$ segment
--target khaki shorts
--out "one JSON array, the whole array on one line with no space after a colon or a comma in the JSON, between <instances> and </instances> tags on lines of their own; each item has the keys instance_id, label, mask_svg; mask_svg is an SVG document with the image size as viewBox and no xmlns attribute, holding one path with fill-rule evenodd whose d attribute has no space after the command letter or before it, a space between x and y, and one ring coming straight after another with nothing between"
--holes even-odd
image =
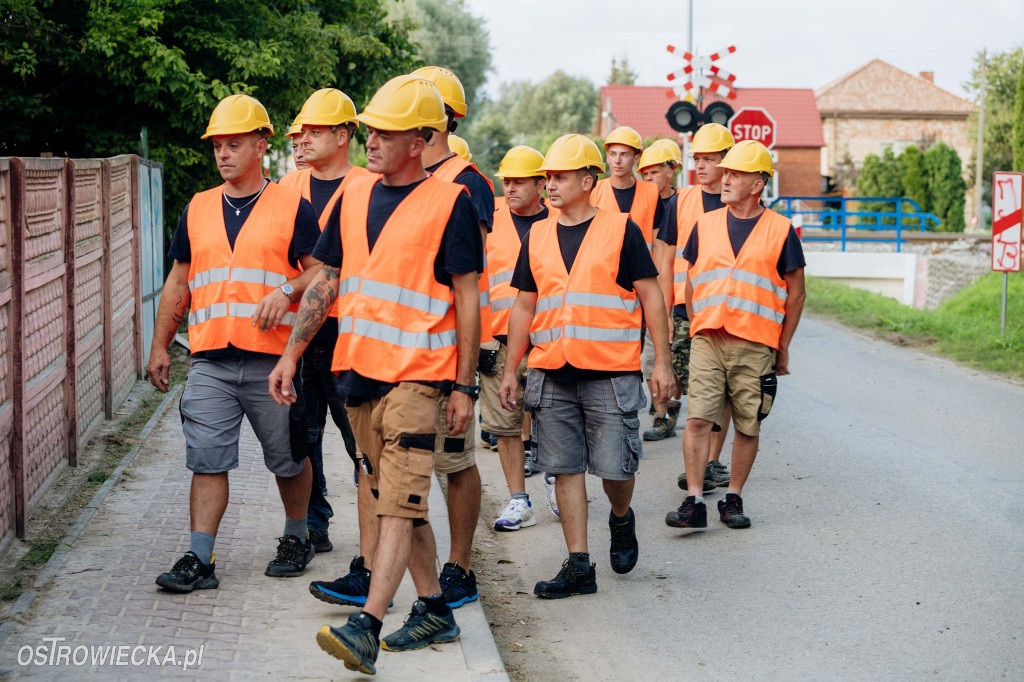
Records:
<instances>
[{"instance_id":1,"label":"khaki shorts","mask_svg":"<svg viewBox=\"0 0 1024 682\"><path fill-rule=\"evenodd\" d=\"M748 341L719 330L698 332L692 339L690 352L687 418L700 418L720 425L726 400L731 405L733 422L736 430L746 435L755 436L759 434L759 412L762 420L772 408L770 399L762 409L762 377L774 376L775 350L765 345Z\"/></svg>"},{"instance_id":2,"label":"khaki shorts","mask_svg":"<svg viewBox=\"0 0 1024 682\"><path fill-rule=\"evenodd\" d=\"M521 436L524 413L524 396L527 361L527 353L522 359L517 369L516 376L518 382L516 402L516 409L511 412L505 410L500 403L498 393L504 369L507 352L507 346L494 339L481 345L483 349L498 351L494 375L481 375L480 411L482 419L482 429L501 437Z\"/></svg>"},{"instance_id":3,"label":"khaki shorts","mask_svg":"<svg viewBox=\"0 0 1024 682\"><path fill-rule=\"evenodd\" d=\"M441 404L445 397L440 390L416 383L402 382L383 397L347 407L347 413L358 445L368 465L360 480L368 483L376 499L375 511L378 516L393 516L425 521L428 517L428 501L434 457L433 450L437 435L438 414L443 412Z\"/></svg>"},{"instance_id":4,"label":"khaki shorts","mask_svg":"<svg viewBox=\"0 0 1024 682\"><path fill-rule=\"evenodd\" d=\"M476 430L476 423L475 414L464 434L450 438L445 414L448 402L448 396L444 395L441 400L436 427L434 470L439 474L453 474L475 466Z\"/></svg>"}]
</instances>

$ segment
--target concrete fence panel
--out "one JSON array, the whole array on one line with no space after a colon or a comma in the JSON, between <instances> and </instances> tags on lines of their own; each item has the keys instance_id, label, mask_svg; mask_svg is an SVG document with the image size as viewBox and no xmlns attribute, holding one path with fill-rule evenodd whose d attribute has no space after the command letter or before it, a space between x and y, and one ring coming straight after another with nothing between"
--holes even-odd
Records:
<instances>
[{"instance_id":1,"label":"concrete fence panel","mask_svg":"<svg viewBox=\"0 0 1024 682\"><path fill-rule=\"evenodd\" d=\"M12 389L13 380L12 337L13 330L12 297L13 292L11 199L12 187L11 159L0 159L0 537L5 537L14 526L14 490L12 466L10 455L13 438L13 412Z\"/></svg>"}]
</instances>

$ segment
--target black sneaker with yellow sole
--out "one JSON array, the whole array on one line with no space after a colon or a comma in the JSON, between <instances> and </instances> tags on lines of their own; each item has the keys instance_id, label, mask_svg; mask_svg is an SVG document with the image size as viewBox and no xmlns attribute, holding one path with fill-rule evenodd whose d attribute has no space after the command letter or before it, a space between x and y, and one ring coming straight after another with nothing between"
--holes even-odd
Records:
<instances>
[{"instance_id":1,"label":"black sneaker with yellow sole","mask_svg":"<svg viewBox=\"0 0 1024 682\"><path fill-rule=\"evenodd\" d=\"M459 638L461 631L455 621L452 609L447 607L448 614L442 616L430 611L425 602L421 600L416 600L402 627L399 630L381 639L382 649L393 652L402 652L420 649L434 643L444 643L454 641Z\"/></svg>"},{"instance_id":2,"label":"black sneaker with yellow sole","mask_svg":"<svg viewBox=\"0 0 1024 682\"><path fill-rule=\"evenodd\" d=\"M368 617L362 612L350 615L347 623L339 629L326 625L322 626L318 632L316 638L318 645L328 654L343 661L347 669L370 675L376 675L375 663L379 653L380 644Z\"/></svg>"}]
</instances>

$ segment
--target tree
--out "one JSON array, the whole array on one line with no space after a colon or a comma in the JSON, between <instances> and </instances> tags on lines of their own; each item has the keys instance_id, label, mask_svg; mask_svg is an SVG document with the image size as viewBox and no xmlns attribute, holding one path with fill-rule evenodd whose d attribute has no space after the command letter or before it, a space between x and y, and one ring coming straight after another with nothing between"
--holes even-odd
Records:
<instances>
[{"instance_id":1,"label":"tree","mask_svg":"<svg viewBox=\"0 0 1024 682\"><path fill-rule=\"evenodd\" d=\"M532 145L542 151L557 137L569 133L589 133L594 130L599 102L597 88L589 80L568 75L558 70L536 85L523 81L515 81L501 85L501 94L494 106L505 115L509 131L515 143Z\"/></svg>"},{"instance_id":2,"label":"tree","mask_svg":"<svg viewBox=\"0 0 1024 682\"><path fill-rule=\"evenodd\" d=\"M425 64L447 68L458 76L465 90L471 118L479 102L480 92L492 67L489 38L484 19L471 15L463 0L389 0L386 6L389 18L408 21L413 27L409 36L417 47L418 56Z\"/></svg>"},{"instance_id":3,"label":"tree","mask_svg":"<svg viewBox=\"0 0 1024 682\"><path fill-rule=\"evenodd\" d=\"M1011 50L989 54L987 59L986 76L985 130L983 134L984 161L982 170L983 192L983 202L991 206L991 180L994 171L1011 169L1013 165L1013 128L1014 104L1017 87L1024 61L1024 47L1019 46ZM972 99L977 103L980 95L981 73L981 53L976 56L971 78L964 85L965 89L973 95ZM977 114L970 117L972 130L970 139L975 140L977 136ZM969 177L974 178L977 159L973 157L969 169Z\"/></svg>"},{"instance_id":4,"label":"tree","mask_svg":"<svg viewBox=\"0 0 1024 682\"><path fill-rule=\"evenodd\" d=\"M607 83L609 85L635 85L637 78L637 73L630 68L627 57L623 56L621 60L614 57L612 58L611 69Z\"/></svg>"},{"instance_id":5,"label":"tree","mask_svg":"<svg viewBox=\"0 0 1024 682\"><path fill-rule=\"evenodd\" d=\"M1019 68L1015 98L1015 106L1013 124L1013 136L1012 169L1018 172L1024 172L1024 62Z\"/></svg>"},{"instance_id":6,"label":"tree","mask_svg":"<svg viewBox=\"0 0 1024 682\"><path fill-rule=\"evenodd\" d=\"M961 161L955 150L942 141L928 150L924 155L929 201L932 211L942 222L942 230L950 232L963 232L965 228L965 199L966 183L962 177Z\"/></svg>"},{"instance_id":7,"label":"tree","mask_svg":"<svg viewBox=\"0 0 1024 682\"><path fill-rule=\"evenodd\" d=\"M484 175L493 178L505 153L513 146L503 115L492 108L487 108L484 113L476 118L466 138L473 156L473 162Z\"/></svg>"},{"instance_id":8,"label":"tree","mask_svg":"<svg viewBox=\"0 0 1024 682\"><path fill-rule=\"evenodd\" d=\"M251 93L267 107L277 134L269 140L278 150L286 147L285 131L307 96L315 89L334 85L349 94L360 108L383 81L417 66L405 22L389 23L376 0L320 0L315 4L300 0L231 0L184 2L177 0L4 0L0 13L0 117L18 123L0 131L0 154L88 157L138 152L141 127L147 126L152 159L165 162L165 189L168 215L177 216L193 193L221 181L210 156L210 144L199 139L218 100L232 93Z\"/></svg>"},{"instance_id":9,"label":"tree","mask_svg":"<svg viewBox=\"0 0 1024 682\"><path fill-rule=\"evenodd\" d=\"M917 202L923 212L929 212L927 184L924 155L917 146L909 145L899 157L901 174L902 195Z\"/></svg>"}]
</instances>

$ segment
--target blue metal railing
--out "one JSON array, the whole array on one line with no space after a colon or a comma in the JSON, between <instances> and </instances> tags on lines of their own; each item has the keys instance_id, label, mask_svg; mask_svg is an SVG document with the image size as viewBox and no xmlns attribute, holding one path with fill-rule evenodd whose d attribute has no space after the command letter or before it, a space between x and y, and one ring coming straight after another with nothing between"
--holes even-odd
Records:
<instances>
[{"instance_id":1,"label":"blue metal railing","mask_svg":"<svg viewBox=\"0 0 1024 682\"><path fill-rule=\"evenodd\" d=\"M917 201L903 197L790 196L780 196L771 202L769 207L792 220L796 216L800 216L797 222L802 221L802 227L839 232L838 237L803 237L803 241L841 241L842 251L846 251L848 230L895 231L895 237L880 237L858 238L858 241L895 243L897 252L901 251L903 228L923 231L941 226L941 221L932 213L922 212ZM881 211L852 210L849 205L862 203L895 204L895 210ZM904 204L909 204L910 210L905 210Z\"/></svg>"}]
</instances>

